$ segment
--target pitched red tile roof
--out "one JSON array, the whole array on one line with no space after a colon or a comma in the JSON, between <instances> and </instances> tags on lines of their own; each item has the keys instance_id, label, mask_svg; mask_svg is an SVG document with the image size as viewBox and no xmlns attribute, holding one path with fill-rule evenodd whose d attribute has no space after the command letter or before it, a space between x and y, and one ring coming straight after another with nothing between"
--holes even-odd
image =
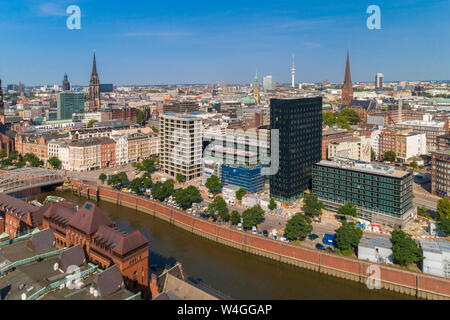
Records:
<instances>
[{"instance_id":1,"label":"pitched red tile roof","mask_svg":"<svg viewBox=\"0 0 450 320\"><path fill-rule=\"evenodd\" d=\"M39 209L39 207L34 206L20 199L18 199L3 193L0 193L0 210L4 211L8 211L14 216L18 218L22 221L26 222L28 214Z\"/></svg>"},{"instance_id":2,"label":"pitched red tile roof","mask_svg":"<svg viewBox=\"0 0 450 320\"><path fill-rule=\"evenodd\" d=\"M76 212L74 208L67 202L65 201L60 201L62 202L48 204L44 206L43 207L43 216L47 218L51 218L64 224L67 224L75 214Z\"/></svg>"},{"instance_id":3,"label":"pitched red tile roof","mask_svg":"<svg viewBox=\"0 0 450 320\"><path fill-rule=\"evenodd\" d=\"M99 208L94 204L90 202L86 202L75 214L69 221L69 225L83 232L88 235L95 233L102 224L107 226L114 227L115 223L111 220L103 210Z\"/></svg>"},{"instance_id":4,"label":"pitched red tile roof","mask_svg":"<svg viewBox=\"0 0 450 320\"><path fill-rule=\"evenodd\" d=\"M147 239L140 231L136 230L132 232L132 233L124 235L113 248L113 251L118 254L123 256L130 251L148 243Z\"/></svg>"}]
</instances>

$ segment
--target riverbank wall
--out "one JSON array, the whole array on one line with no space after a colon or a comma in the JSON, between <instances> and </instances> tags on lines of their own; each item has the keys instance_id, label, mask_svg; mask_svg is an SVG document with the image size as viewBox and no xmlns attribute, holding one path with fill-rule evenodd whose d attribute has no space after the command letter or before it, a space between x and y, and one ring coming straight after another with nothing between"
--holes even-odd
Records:
<instances>
[{"instance_id":1,"label":"riverbank wall","mask_svg":"<svg viewBox=\"0 0 450 320\"><path fill-rule=\"evenodd\" d=\"M378 279L381 288L426 299L441 299L450 300L450 280L443 278L412 272L394 267L353 259L274 240L236 230L226 226L222 226L188 214L183 211L167 206L162 203L102 186L96 186L84 184L76 180L71 180L72 192L81 197L96 201L102 200L132 209L166 221L173 225L204 238L253 254L321 273L366 284L371 280L372 286L377 284L372 266L377 266L380 270Z\"/></svg>"}]
</instances>

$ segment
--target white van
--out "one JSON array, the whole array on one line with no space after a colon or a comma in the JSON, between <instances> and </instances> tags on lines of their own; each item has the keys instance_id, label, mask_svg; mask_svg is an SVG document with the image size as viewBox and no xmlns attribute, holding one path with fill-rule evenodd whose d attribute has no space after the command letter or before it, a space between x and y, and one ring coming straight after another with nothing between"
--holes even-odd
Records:
<instances>
[{"instance_id":1,"label":"white van","mask_svg":"<svg viewBox=\"0 0 450 320\"><path fill-rule=\"evenodd\" d=\"M242 223L238 223L237 228L238 231L242 231Z\"/></svg>"},{"instance_id":2,"label":"white van","mask_svg":"<svg viewBox=\"0 0 450 320\"><path fill-rule=\"evenodd\" d=\"M257 230L256 226L253 226L252 229L252 234L256 235L257 234Z\"/></svg>"}]
</instances>

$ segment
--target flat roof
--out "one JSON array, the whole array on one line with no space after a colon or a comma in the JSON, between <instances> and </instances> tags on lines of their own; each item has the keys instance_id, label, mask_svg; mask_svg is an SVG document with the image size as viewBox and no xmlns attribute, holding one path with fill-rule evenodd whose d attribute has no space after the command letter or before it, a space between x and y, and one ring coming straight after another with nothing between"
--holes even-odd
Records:
<instances>
[{"instance_id":1,"label":"flat roof","mask_svg":"<svg viewBox=\"0 0 450 320\"><path fill-rule=\"evenodd\" d=\"M326 160L321 160L318 164L324 166L342 169L348 169L346 170L361 172L370 174L381 175L389 177L400 178L407 176L411 172L396 169L393 167L386 167L378 165L377 163L357 161L357 160L348 159L343 161L338 162Z\"/></svg>"}]
</instances>

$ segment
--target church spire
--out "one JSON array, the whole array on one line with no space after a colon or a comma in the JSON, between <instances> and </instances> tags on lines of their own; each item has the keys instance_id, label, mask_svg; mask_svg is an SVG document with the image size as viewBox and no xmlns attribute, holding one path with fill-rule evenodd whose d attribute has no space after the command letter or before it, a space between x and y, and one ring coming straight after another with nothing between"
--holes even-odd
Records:
<instances>
[{"instance_id":1,"label":"church spire","mask_svg":"<svg viewBox=\"0 0 450 320\"><path fill-rule=\"evenodd\" d=\"M93 67L90 81L89 92L89 109L92 113L93 112L99 109L101 105L100 102L100 85L96 64L96 58L95 53L94 51L93 63Z\"/></svg>"},{"instance_id":2,"label":"church spire","mask_svg":"<svg viewBox=\"0 0 450 320\"><path fill-rule=\"evenodd\" d=\"M96 58L95 53L94 51L93 64L92 74L97 74L96 62Z\"/></svg>"},{"instance_id":3,"label":"church spire","mask_svg":"<svg viewBox=\"0 0 450 320\"><path fill-rule=\"evenodd\" d=\"M351 78L350 68L349 57L349 51L347 51L347 56L345 74L344 82L342 87L341 104L346 106L350 105L353 99L353 88Z\"/></svg>"}]
</instances>

